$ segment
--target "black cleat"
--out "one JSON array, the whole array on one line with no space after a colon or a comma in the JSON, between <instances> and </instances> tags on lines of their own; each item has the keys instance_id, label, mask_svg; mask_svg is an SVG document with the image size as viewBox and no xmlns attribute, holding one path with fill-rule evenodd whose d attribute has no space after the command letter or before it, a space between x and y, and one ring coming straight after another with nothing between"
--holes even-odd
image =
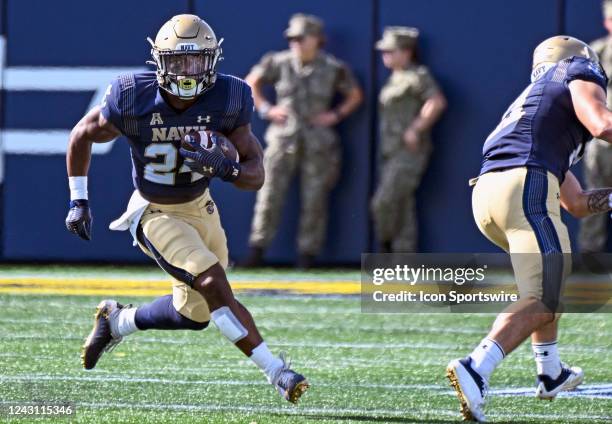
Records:
<instances>
[{"instance_id":1,"label":"black cleat","mask_svg":"<svg viewBox=\"0 0 612 424\"><path fill-rule=\"evenodd\" d=\"M111 328L111 321L116 319L120 311L124 306L113 300L103 300L98 304L94 318L94 326L83 345L81 357L83 365L85 369L93 369L104 352L109 352L118 344L122 341L122 337L118 335L113 335Z\"/></svg>"},{"instance_id":2,"label":"black cleat","mask_svg":"<svg viewBox=\"0 0 612 424\"><path fill-rule=\"evenodd\" d=\"M546 375L538 375L537 380L537 384L535 396L540 399L549 400L553 400L560 391L567 391L576 389L584 380L584 371L579 367L570 367L565 364L561 364L561 374L554 380L550 377Z\"/></svg>"}]
</instances>

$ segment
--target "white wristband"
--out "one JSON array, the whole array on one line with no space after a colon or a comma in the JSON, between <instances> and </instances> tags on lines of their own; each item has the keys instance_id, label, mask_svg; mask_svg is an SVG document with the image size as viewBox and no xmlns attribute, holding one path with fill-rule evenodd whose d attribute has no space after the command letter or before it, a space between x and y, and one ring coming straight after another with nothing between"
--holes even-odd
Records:
<instances>
[{"instance_id":1,"label":"white wristband","mask_svg":"<svg viewBox=\"0 0 612 424\"><path fill-rule=\"evenodd\" d=\"M87 180L87 176L71 176L68 178L69 180L70 196L70 200L84 199L88 199Z\"/></svg>"}]
</instances>

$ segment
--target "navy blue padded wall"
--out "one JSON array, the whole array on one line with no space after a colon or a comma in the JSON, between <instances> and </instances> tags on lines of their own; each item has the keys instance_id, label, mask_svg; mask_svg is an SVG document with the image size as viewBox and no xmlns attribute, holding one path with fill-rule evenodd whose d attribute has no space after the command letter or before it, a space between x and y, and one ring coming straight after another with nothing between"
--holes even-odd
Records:
<instances>
[{"instance_id":1,"label":"navy blue padded wall","mask_svg":"<svg viewBox=\"0 0 612 424\"><path fill-rule=\"evenodd\" d=\"M327 50L342 60L349 63L367 96L372 95L370 84L371 38L372 4L367 1L336 0L332 2L324 0L304 0L285 2L270 0L257 1L239 0L234 2L216 3L213 8L207 3L197 3L197 12L216 29L217 36L225 38L224 45L225 60L221 64L222 71L244 77L266 51L287 49L287 44L282 35L291 14L298 12L313 13L325 21L328 40ZM360 253L367 249L368 230L367 191L369 176L369 110L367 100L363 106L340 127L344 157L341 180L332 194L330 205L329 237L320 261L327 262L358 262ZM248 193L241 193L231 187L217 183L213 190L223 214L224 224L228 232L230 252L234 257L242 257L246 252L255 195ZM298 208L297 186L294 184L287 199L282 221L275 239L268 253L268 259L277 262L285 262L294 259ZM262 140L266 124L256 117L254 121L255 132Z\"/></svg>"},{"instance_id":2,"label":"navy blue padded wall","mask_svg":"<svg viewBox=\"0 0 612 424\"><path fill-rule=\"evenodd\" d=\"M603 25L602 2L599 0L565 0L564 26L566 34L579 38L586 42L590 42L595 39L606 35L606 31Z\"/></svg>"},{"instance_id":3,"label":"navy blue padded wall","mask_svg":"<svg viewBox=\"0 0 612 424\"><path fill-rule=\"evenodd\" d=\"M93 242L86 243L67 233L63 224L69 200L64 155L7 154L6 159L5 210L4 234L5 258L11 260L104 260L119 261L146 260L145 256L132 246L127 234L108 231L108 223L122 212L131 192L131 164L126 142L119 139L108 154L94 156L90 172L90 198L94 215ZM187 1L168 1L159 0L128 2L122 1L88 2L86 6L77 0L35 1L36 13L31 13L32 2L8 0L8 69L18 67L144 67L144 61L148 59L150 47L146 41L147 36L154 36L157 29L169 16L187 11ZM13 130L69 130L87 110L94 91L10 91L6 93L7 118L6 127Z\"/></svg>"},{"instance_id":4,"label":"navy blue padded wall","mask_svg":"<svg viewBox=\"0 0 612 424\"><path fill-rule=\"evenodd\" d=\"M605 36L607 32L603 25L603 19L601 1L597 0L565 0L566 6L564 15L565 19L564 25L566 34L576 37L588 43L598 38ZM572 244L575 251L577 249L576 238L576 234L579 228L579 221L573 218L568 214L564 214L565 221L568 225L572 239ZM580 177L582 176L582 170L583 162L581 162L572 170ZM612 248L612 227L609 226L609 238L608 249Z\"/></svg>"},{"instance_id":5,"label":"navy blue padded wall","mask_svg":"<svg viewBox=\"0 0 612 424\"><path fill-rule=\"evenodd\" d=\"M424 62L430 66L449 100L449 108L434 133L435 153L419 194L420 235L422 251L489 251L493 249L473 225L467 179L478 172L482 143L507 106L529 81L531 52L540 40L557 33L559 5L566 3L565 32L587 39L603 35L599 0L554 0L499 2L476 0L467 3L450 0L409 1L399 0L274 1L196 2L182 1L88 2L86 6L75 0L35 1L37 13L31 14L32 2L8 0L8 70L24 67L142 67L150 52L146 41L169 16L187 11L190 2L224 39L226 61L222 62L220 71L243 76L265 51L287 48L282 33L291 14L301 11L319 15L327 22L328 50L349 63L366 92L366 102L359 111L340 126L345 159L340 185L333 193L330 208L330 234L322 259L327 262L359 262L359 253L368 250L368 187L370 183L371 145L371 102L387 75L378 58L372 70L372 43L385 25L414 25L421 29ZM119 139L107 155L95 155L91 170L90 195L94 211L94 242L84 243L67 233L63 226L68 197L63 155L9 154L6 159L4 258L11 260L78 260L147 261L131 244L127 234L110 232L106 225L122 212L131 191L130 162L126 144ZM5 94L6 127L10 130L68 130L87 110L94 90L18 91L9 89ZM212 187L221 209L233 258L244 257L255 194L240 191L217 181ZM295 193L289 196L278 235L269 251L269 259L282 262L293 259L298 198ZM266 124L254 118L254 131L261 137ZM573 237L576 225L570 222ZM378 84L370 85L374 75Z\"/></svg>"},{"instance_id":6,"label":"navy blue padded wall","mask_svg":"<svg viewBox=\"0 0 612 424\"><path fill-rule=\"evenodd\" d=\"M496 125L507 107L529 82L532 51L539 41L556 33L557 23L557 0L497 2L482 0L459 2L451 0L408 1L398 0L380 0L380 27L387 25L407 25L419 27L422 35L421 43L423 60L431 69L448 98L449 107L433 134L435 148L430 165L419 193L420 250L438 252L472 251L481 252L489 251L494 248L478 231L473 221L471 210L471 191L466 181L478 174L481 157L481 148L487 135ZM379 83L387 75L379 61Z\"/></svg>"},{"instance_id":7,"label":"navy blue padded wall","mask_svg":"<svg viewBox=\"0 0 612 424\"><path fill-rule=\"evenodd\" d=\"M0 150L0 174L0 260L2 259L4 246L4 227L3 223L4 215L4 191L3 187L4 173L4 160L2 151ZM5 51L4 50L5 42L4 37L6 28L5 27L5 12L6 0L0 0L0 35L2 44L2 48L0 48L0 67L3 67L4 55ZM6 110L4 100L4 96L2 92L0 92L0 131L2 130L4 123L4 115ZM0 69L0 76L2 74L3 69Z\"/></svg>"}]
</instances>

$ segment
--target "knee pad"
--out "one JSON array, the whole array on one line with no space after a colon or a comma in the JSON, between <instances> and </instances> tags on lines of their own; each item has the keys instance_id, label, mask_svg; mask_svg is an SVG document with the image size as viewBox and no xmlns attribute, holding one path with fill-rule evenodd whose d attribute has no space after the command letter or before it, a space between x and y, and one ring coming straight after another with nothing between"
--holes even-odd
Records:
<instances>
[{"instance_id":1,"label":"knee pad","mask_svg":"<svg viewBox=\"0 0 612 424\"><path fill-rule=\"evenodd\" d=\"M247 330L233 313L229 307L225 306L212 312L211 315L212 320L219 329L219 330L230 342L235 343L249 335Z\"/></svg>"}]
</instances>

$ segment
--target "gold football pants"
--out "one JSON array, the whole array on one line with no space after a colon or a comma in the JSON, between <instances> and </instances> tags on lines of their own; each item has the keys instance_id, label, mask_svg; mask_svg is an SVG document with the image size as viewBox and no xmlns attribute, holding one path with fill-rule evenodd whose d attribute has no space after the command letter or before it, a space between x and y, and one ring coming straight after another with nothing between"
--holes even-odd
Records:
<instances>
[{"instance_id":1,"label":"gold football pants","mask_svg":"<svg viewBox=\"0 0 612 424\"><path fill-rule=\"evenodd\" d=\"M210 320L210 312L207 304L202 295L191 287L196 277L217 263L226 268L228 263L228 254L226 237L220 221L219 212L207 189L202 196L190 202L172 205L151 203L143 214L138 232L139 245L144 252L155 260L163 270L173 277L173 305L180 314L196 322L205 322Z\"/></svg>"},{"instance_id":2,"label":"gold football pants","mask_svg":"<svg viewBox=\"0 0 612 424\"><path fill-rule=\"evenodd\" d=\"M479 229L486 237L511 255L516 281L521 298L532 297L539 299L552 310L557 311L559 304L559 297L565 280L571 269L571 249L567 229L561 220L559 183L554 175L540 168L519 167L506 170L490 172L480 176L473 190L472 203L474 218Z\"/></svg>"}]
</instances>

